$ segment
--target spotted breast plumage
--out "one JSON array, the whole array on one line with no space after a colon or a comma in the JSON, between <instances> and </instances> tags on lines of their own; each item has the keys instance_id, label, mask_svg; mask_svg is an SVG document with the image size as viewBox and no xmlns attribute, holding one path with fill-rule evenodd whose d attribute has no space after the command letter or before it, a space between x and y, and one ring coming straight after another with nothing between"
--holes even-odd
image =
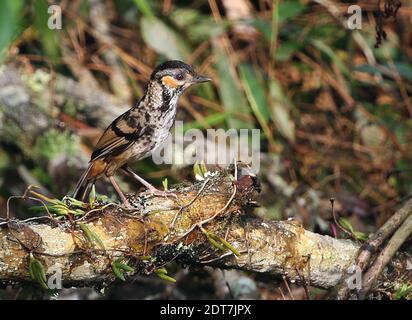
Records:
<instances>
[{"instance_id":1,"label":"spotted breast plumage","mask_svg":"<svg viewBox=\"0 0 412 320\"><path fill-rule=\"evenodd\" d=\"M157 147L165 141L175 120L178 99L185 90L193 84L212 80L210 78L197 74L190 65L180 61L172 60L163 63L156 67L152 74L144 95L137 104L114 120L106 129L99 140L92 155L88 167L80 179L72 196L79 200L85 201L90 193L91 187L97 179L106 176L110 181L123 202L128 202L113 177L114 173L119 169L144 185L150 193L159 194L165 193L157 189L128 168L128 163L148 157Z\"/></svg>"}]
</instances>

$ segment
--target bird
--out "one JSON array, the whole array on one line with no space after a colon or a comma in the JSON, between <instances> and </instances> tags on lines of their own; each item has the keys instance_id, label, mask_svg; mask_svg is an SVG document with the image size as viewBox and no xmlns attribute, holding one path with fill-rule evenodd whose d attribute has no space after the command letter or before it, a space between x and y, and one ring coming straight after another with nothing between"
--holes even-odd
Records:
<instances>
[{"instance_id":1,"label":"bird","mask_svg":"<svg viewBox=\"0 0 412 320\"><path fill-rule=\"evenodd\" d=\"M74 190L73 198L85 202L88 198L95 181L100 178L107 177L123 203L128 204L126 197L115 180L113 175L119 170L144 185L148 193L156 195L167 195L167 191L161 191L132 171L129 167L130 163L143 159L151 155L153 151L166 140L174 123L179 98L186 89L195 84L211 81L209 77L196 73L192 66L178 60L170 60L160 64L153 70L143 96L134 106L116 118L106 129L96 144L87 168L81 176Z\"/></svg>"}]
</instances>

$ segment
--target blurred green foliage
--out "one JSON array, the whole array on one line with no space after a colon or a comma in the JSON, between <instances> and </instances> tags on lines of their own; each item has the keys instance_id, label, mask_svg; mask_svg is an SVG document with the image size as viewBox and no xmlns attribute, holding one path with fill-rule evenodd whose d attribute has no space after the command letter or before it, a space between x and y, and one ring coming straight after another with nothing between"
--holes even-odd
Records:
<instances>
[{"instance_id":1,"label":"blurred green foliage","mask_svg":"<svg viewBox=\"0 0 412 320\"><path fill-rule=\"evenodd\" d=\"M1 2L0 17L0 59L3 60L6 56L6 50L12 41L14 41L22 31L21 21L22 15L22 10L24 2L23 0L5 0Z\"/></svg>"}]
</instances>

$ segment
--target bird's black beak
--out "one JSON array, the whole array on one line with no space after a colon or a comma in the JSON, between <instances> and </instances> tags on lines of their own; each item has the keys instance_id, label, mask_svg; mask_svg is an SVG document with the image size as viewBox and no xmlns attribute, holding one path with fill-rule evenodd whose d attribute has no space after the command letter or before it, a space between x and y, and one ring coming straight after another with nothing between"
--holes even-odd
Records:
<instances>
[{"instance_id":1,"label":"bird's black beak","mask_svg":"<svg viewBox=\"0 0 412 320\"><path fill-rule=\"evenodd\" d=\"M195 75L194 76L192 81L195 83L199 83L211 81L212 79L209 77L197 74Z\"/></svg>"}]
</instances>

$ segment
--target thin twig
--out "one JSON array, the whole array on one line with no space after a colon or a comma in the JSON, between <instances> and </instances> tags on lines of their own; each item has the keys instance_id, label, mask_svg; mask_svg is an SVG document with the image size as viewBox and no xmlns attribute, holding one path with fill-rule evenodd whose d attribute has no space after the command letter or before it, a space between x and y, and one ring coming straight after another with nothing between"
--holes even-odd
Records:
<instances>
[{"instance_id":1,"label":"thin twig","mask_svg":"<svg viewBox=\"0 0 412 320\"><path fill-rule=\"evenodd\" d=\"M172 231L174 227L177 219L180 214L181 214L183 210L191 206L199 197L202 193L210 179L206 179L202 186L199 190L195 197L186 205L180 207L179 211L176 213L169 227Z\"/></svg>"},{"instance_id":2,"label":"thin twig","mask_svg":"<svg viewBox=\"0 0 412 320\"><path fill-rule=\"evenodd\" d=\"M412 233L412 215L409 215L408 217L394 234L383 251L380 253L373 264L364 275L362 284L362 288L359 293L359 297L363 298L367 295L376 282L385 267L393 257L398 250L401 246Z\"/></svg>"},{"instance_id":3,"label":"thin twig","mask_svg":"<svg viewBox=\"0 0 412 320\"><path fill-rule=\"evenodd\" d=\"M294 296L290 288L285 276L282 276L283 281L285 285L292 300L295 300Z\"/></svg>"},{"instance_id":4,"label":"thin twig","mask_svg":"<svg viewBox=\"0 0 412 320\"><path fill-rule=\"evenodd\" d=\"M357 264L363 271L367 267L371 257L373 253L375 253L379 247L389 236L393 234L396 229L404 222L406 218L412 214L412 198L399 210L392 215L377 232L372 235L366 243L362 246L357 259Z\"/></svg>"},{"instance_id":5,"label":"thin twig","mask_svg":"<svg viewBox=\"0 0 412 320\"><path fill-rule=\"evenodd\" d=\"M334 208L334 203L335 199L334 198L330 198L330 201L332 209L332 213L334 221L337 227L346 234L353 239L357 241L358 241L354 235L350 231L345 228L341 226L337 219L337 217Z\"/></svg>"}]
</instances>

